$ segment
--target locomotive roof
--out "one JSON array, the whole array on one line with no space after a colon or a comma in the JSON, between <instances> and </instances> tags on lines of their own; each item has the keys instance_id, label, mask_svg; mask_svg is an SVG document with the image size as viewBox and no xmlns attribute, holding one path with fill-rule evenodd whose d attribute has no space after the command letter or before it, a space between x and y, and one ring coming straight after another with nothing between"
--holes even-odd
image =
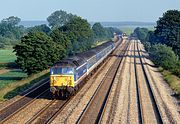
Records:
<instances>
[{"instance_id":1,"label":"locomotive roof","mask_svg":"<svg viewBox=\"0 0 180 124\"><path fill-rule=\"evenodd\" d=\"M102 44L87 51L75 54L74 56L71 56L56 63L55 66L75 66L77 67L85 63L88 59L92 57L107 47L113 44L113 41L109 41L107 42L106 42Z\"/></svg>"}]
</instances>

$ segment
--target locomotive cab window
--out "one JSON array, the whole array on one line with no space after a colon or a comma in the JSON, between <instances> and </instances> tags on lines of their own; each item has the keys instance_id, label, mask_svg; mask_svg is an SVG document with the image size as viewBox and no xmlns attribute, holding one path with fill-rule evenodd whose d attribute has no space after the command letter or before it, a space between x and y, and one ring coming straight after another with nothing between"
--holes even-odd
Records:
<instances>
[{"instance_id":1,"label":"locomotive cab window","mask_svg":"<svg viewBox=\"0 0 180 124\"><path fill-rule=\"evenodd\" d=\"M50 69L50 74L52 75L55 74L53 75L58 74L74 74L74 68L72 67L55 67Z\"/></svg>"},{"instance_id":2,"label":"locomotive cab window","mask_svg":"<svg viewBox=\"0 0 180 124\"><path fill-rule=\"evenodd\" d=\"M74 72L74 68L66 67L67 68L62 68L62 74L73 74Z\"/></svg>"}]
</instances>

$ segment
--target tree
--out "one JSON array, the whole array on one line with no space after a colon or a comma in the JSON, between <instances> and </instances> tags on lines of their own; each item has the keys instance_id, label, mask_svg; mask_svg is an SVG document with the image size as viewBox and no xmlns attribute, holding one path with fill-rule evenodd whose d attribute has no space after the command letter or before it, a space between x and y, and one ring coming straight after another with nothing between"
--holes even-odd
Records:
<instances>
[{"instance_id":1,"label":"tree","mask_svg":"<svg viewBox=\"0 0 180 124\"><path fill-rule=\"evenodd\" d=\"M12 16L8 18L2 20L0 24L0 35L6 38L15 39L20 39L21 37L22 36L23 36L25 28L22 26L18 26L18 22L19 23L21 19L17 17Z\"/></svg>"},{"instance_id":2,"label":"tree","mask_svg":"<svg viewBox=\"0 0 180 124\"><path fill-rule=\"evenodd\" d=\"M137 38L139 39L143 42L147 41L146 40L147 35L149 31L148 30L147 28L141 28L137 27L134 31L135 36L139 37Z\"/></svg>"},{"instance_id":3,"label":"tree","mask_svg":"<svg viewBox=\"0 0 180 124\"><path fill-rule=\"evenodd\" d=\"M123 32L119 29L114 27L109 27L105 28L106 32L106 36L109 38L114 36L114 32L115 33L119 35L123 34L121 33Z\"/></svg>"},{"instance_id":4,"label":"tree","mask_svg":"<svg viewBox=\"0 0 180 124\"><path fill-rule=\"evenodd\" d=\"M66 23L68 22L75 17L76 17L76 15L72 15L70 12L69 15L66 11L60 10L58 11L56 11L51 14L47 19L48 22L50 27L53 28L62 26Z\"/></svg>"},{"instance_id":5,"label":"tree","mask_svg":"<svg viewBox=\"0 0 180 124\"><path fill-rule=\"evenodd\" d=\"M60 28L61 31L65 33L68 38L71 42L73 46L73 49L71 51L75 52L80 51L78 52L83 51L89 49L93 43L93 38L92 40L93 34L93 33L89 23L87 22L88 21L79 17L76 17L70 20L70 21Z\"/></svg>"},{"instance_id":6,"label":"tree","mask_svg":"<svg viewBox=\"0 0 180 124\"><path fill-rule=\"evenodd\" d=\"M65 56L64 53L64 48L60 45L53 42L51 38L44 33L42 32L31 32L26 35L27 36L22 37L21 42L14 47L14 52L16 52L17 60L16 59L17 66L18 64L20 68L29 75L33 73L36 73L45 69L46 69L54 63L61 59Z\"/></svg>"},{"instance_id":7,"label":"tree","mask_svg":"<svg viewBox=\"0 0 180 124\"><path fill-rule=\"evenodd\" d=\"M153 44L157 43L158 42L157 39L156 34L155 36L154 31L149 31L146 37L145 41L149 42Z\"/></svg>"},{"instance_id":8,"label":"tree","mask_svg":"<svg viewBox=\"0 0 180 124\"><path fill-rule=\"evenodd\" d=\"M92 27L92 28L94 34L94 38L97 39L102 39L106 37L106 31L103 26L99 23L95 23Z\"/></svg>"},{"instance_id":9,"label":"tree","mask_svg":"<svg viewBox=\"0 0 180 124\"><path fill-rule=\"evenodd\" d=\"M14 26L18 25L21 20L20 18L13 16L11 16L7 18L2 20L1 23L4 23L9 25Z\"/></svg>"},{"instance_id":10,"label":"tree","mask_svg":"<svg viewBox=\"0 0 180 124\"><path fill-rule=\"evenodd\" d=\"M72 50L72 45L70 40L66 35L65 33L60 30L60 28L56 28L53 30L52 31L50 34L50 35L54 42L56 42L58 44L62 45L63 47L66 51L66 56L70 51L71 48Z\"/></svg>"},{"instance_id":11,"label":"tree","mask_svg":"<svg viewBox=\"0 0 180 124\"><path fill-rule=\"evenodd\" d=\"M14 39L7 38L0 36L0 37L0 43L2 47L3 45L5 49L6 46L14 45L13 46L19 43L21 41L17 39Z\"/></svg>"},{"instance_id":12,"label":"tree","mask_svg":"<svg viewBox=\"0 0 180 124\"><path fill-rule=\"evenodd\" d=\"M167 45L171 47L172 47L176 54L177 53L180 57L180 11L176 10L169 10L163 14L163 17L159 18L159 20L157 22L156 31L155 29L155 34L157 35L159 43L162 43Z\"/></svg>"},{"instance_id":13,"label":"tree","mask_svg":"<svg viewBox=\"0 0 180 124\"><path fill-rule=\"evenodd\" d=\"M41 24L43 25L40 25L28 28L27 30L30 32L43 32L47 34L52 30L45 24Z\"/></svg>"}]
</instances>

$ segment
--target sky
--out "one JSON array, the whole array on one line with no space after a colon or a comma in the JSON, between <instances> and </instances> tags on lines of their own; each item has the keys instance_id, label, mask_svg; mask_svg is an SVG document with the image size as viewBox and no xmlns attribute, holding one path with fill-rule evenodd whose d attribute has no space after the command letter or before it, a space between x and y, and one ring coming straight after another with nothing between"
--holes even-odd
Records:
<instances>
[{"instance_id":1,"label":"sky","mask_svg":"<svg viewBox=\"0 0 180 124\"><path fill-rule=\"evenodd\" d=\"M157 21L159 17L161 17L163 13L170 9L176 9L180 11L180 0L0 0L0 20L1 20L10 16L16 16L20 18L22 19L20 20L41 20L43 21L53 12L61 9L68 12L69 13L75 14L89 21L99 22L106 21L111 21L115 22L124 21L132 21L149 22L153 22Z\"/></svg>"}]
</instances>

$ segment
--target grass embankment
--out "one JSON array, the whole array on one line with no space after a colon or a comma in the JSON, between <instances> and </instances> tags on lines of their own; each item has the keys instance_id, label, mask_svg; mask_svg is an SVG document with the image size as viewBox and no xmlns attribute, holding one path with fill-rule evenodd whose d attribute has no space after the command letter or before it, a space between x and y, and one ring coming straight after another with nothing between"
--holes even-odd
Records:
<instances>
[{"instance_id":1,"label":"grass embankment","mask_svg":"<svg viewBox=\"0 0 180 124\"><path fill-rule=\"evenodd\" d=\"M27 74L22 72L21 70L11 70L8 72L4 73L0 75L0 89L4 88L6 85L13 83L16 81L20 80L28 76L27 75Z\"/></svg>"},{"instance_id":2,"label":"grass embankment","mask_svg":"<svg viewBox=\"0 0 180 124\"><path fill-rule=\"evenodd\" d=\"M16 59L16 56L14 52L13 54L13 49L8 49L6 50L0 50L0 69L8 68L12 68L16 67L16 64L14 63Z\"/></svg>"},{"instance_id":3,"label":"grass embankment","mask_svg":"<svg viewBox=\"0 0 180 124\"><path fill-rule=\"evenodd\" d=\"M10 49L6 50L0 50L0 63L5 63L14 62L16 60L16 56L14 52L13 54L13 49Z\"/></svg>"},{"instance_id":4,"label":"grass embankment","mask_svg":"<svg viewBox=\"0 0 180 124\"><path fill-rule=\"evenodd\" d=\"M8 68L8 72L5 71L5 73L0 74L0 101L3 101L11 98L19 94L44 78L49 76L49 70L46 70L41 72L37 74L32 75L28 77L26 73L23 73L21 70L15 69L12 68L17 68L15 63L16 57L15 53L13 53L13 49L7 49L5 50L0 50L0 69L6 70L6 68Z\"/></svg>"},{"instance_id":5,"label":"grass embankment","mask_svg":"<svg viewBox=\"0 0 180 124\"><path fill-rule=\"evenodd\" d=\"M0 101L2 101L12 98L17 95L24 91L36 83L45 78L49 76L49 70L44 70L46 71L43 71L37 74L32 75L28 77L21 79L23 80L16 81L12 83L7 84L4 86L2 87L4 88L0 88Z\"/></svg>"},{"instance_id":6,"label":"grass embankment","mask_svg":"<svg viewBox=\"0 0 180 124\"><path fill-rule=\"evenodd\" d=\"M95 43L90 47L92 48L96 47L108 41L111 41L111 39L105 39L103 40L96 40Z\"/></svg>"},{"instance_id":7,"label":"grass embankment","mask_svg":"<svg viewBox=\"0 0 180 124\"><path fill-rule=\"evenodd\" d=\"M161 67L160 70L162 74L163 74L164 78L168 84L175 93L175 97L178 99L180 99L180 78L174 75L170 72L166 70L163 70Z\"/></svg>"}]
</instances>

